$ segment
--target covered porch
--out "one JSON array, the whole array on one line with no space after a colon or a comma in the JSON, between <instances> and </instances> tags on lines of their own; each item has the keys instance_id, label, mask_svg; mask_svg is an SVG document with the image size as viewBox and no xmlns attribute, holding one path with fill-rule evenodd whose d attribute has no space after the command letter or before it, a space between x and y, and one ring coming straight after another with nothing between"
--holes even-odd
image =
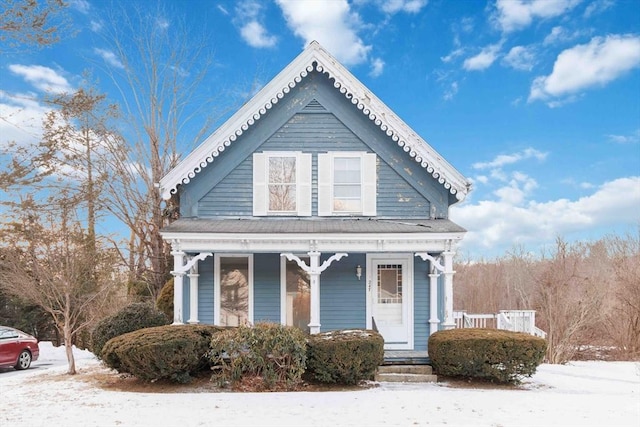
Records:
<instances>
[{"instance_id":1,"label":"covered porch","mask_svg":"<svg viewBox=\"0 0 640 427\"><path fill-rule=\"evenodd\" d=\"M372 219L345 219L321 220L280 219L194 220L184 219L175 222L163 230L163 238L171 242L174 261L174 324L202 322L198 310L200 281L198 268L199 262L211 257L218 256L245 254L250 257L268 253L292 261L310 275L310 306L309 333L336 328L329 323L323 330L320 290L324 288L326 305L328 280L335 279L335 274L324 277L336 265L344 265L352 257L351 275L363 276L362 297L369 312L376 289L375 263L370 261L398 257L407 260L408 276L413 281L413 259L427 263L421 278L428 288L428 295L423 299L426 308L416 301L416 308L430 317L424 319L428 335L440 329L454 328L455 324L453 313L453 250L465 231L448 220L405 221ZM374 323L384 330L384 319L377 318L374 310L365 316L363 311L361 327L372 328ZM401 295L409 300L407 306L411 316L408 320L413 328L414 299L409 286L401 289ZM283 310L276 316L283 325L287 321ZM252 305L261 296L254 291ZM182 309L183 305L188 308L188 320ZM184 302L185 284L189 298ZM409 350L414 348L412 343L403 347ZM213 324L220 318L214 315ZM248 316L249 321L253 322L254 316ZM256 321L265 319L257 316Z\"/></svg>"}]
</instances>

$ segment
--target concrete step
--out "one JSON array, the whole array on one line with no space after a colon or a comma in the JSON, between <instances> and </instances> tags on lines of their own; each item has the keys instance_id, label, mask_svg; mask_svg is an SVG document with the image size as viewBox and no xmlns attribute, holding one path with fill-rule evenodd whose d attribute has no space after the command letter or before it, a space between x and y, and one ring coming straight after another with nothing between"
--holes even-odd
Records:
<instances>
[{"instance_id":1,"label":"concrete step","mask_svg":"<svg viewBox=\"0 0 640 427\"><path fill-rule=\"evenodd\" d=\"M378 373L384 373L407 374L415 374L430 375L433 373L431 365L385 365L378 368Z\"/></svg>"},{"instance_id":2,"label":"concrete step","mask_svg":"<svg viewBox=\"0 0 640 427\"><path fill-rule=\"evenodd\" d=\"M411 382L416 383L437 382L437 376L433 374L432 367L429 365L387 365L383 366L380 366L375 376L375 380L379 382Z\"/></svg>"},{"instance_id":3,"label":"concrete step","mask_svg":"<svg viewBox=\"0 0 640 427\"><path fill-rule=\"evenodd\" d=\"M377 373L375 376L375 380L379 382L401 382L422 383L426 383L437 382L437 375L417 374L412 374L390 373Z\"/></svg>"}]
</instances>

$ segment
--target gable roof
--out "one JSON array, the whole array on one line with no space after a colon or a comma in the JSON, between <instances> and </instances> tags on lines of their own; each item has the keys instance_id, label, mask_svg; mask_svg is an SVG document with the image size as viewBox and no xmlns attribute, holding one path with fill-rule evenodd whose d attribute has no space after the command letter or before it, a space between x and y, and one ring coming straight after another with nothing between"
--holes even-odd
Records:
<instances>
[{"instance_id":1,"label":"gable roof","mask_svg":"<svg viewBox=\"0 0 640 427\"><path fill-rule=\"evenodd\" d=\"M159 184L161 195L166 200L176 193L178 185L186 184L253 125L312 71L324 72L335 81L334 86L355 106L410 156L413 160L417 162L460 201L464 199L470 190L471 183L461 174L356 78L317 42L313 40L306 49L213 133L166 175L161 180Z\"/></svg>"}]
</instances>

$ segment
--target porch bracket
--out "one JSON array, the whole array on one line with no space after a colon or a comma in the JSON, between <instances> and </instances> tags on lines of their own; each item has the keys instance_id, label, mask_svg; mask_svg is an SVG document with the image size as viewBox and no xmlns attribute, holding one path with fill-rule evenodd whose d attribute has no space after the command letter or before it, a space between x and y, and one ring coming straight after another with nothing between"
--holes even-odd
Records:
<instances>
[{"instance_id":1,"label":"porch bracket","mask_svg":"<svg viewBox=\"0 0 640 427\"><path fill-rule=\"evenodd\" d=\"M190 257L189 261L183 266L179 268L173 269L175 270L171 272L172 274L177 273L186 273L191 270L192 267L199 261L201 261L205 259L210 256L213 256L213 253L209 252L204 252L206 253L200 253L194 257Z\"/></svg>"},{"instance_id":2,"label":"porch bracket","mask_svg":"<svg viewBox=\"0 0 640 427\"><path fill-rule=\"evenodd\" d=\"M297 256L291 253L281 253L281 256L285 257L290 261L295 261L301 269L310 275L310 321L309 326L311 334L316 334L320 332L320 293L319 289L320 283L320 274L328 268L334 261L338 261L344 257L349 255L346 253L336 253L320 264L320 252L314 250L309 252L310 262L309 266Z\"/></svg>"},{"instance_id":3,"label":"porch bracket","mask_svg":"<svg viewBox=\"0 0 640 427\"><path fill-rule=\"evenodd\" d=\"M441 264L440 264L439 260L429 254L429 253L424 252L422 253L415 253L415 257L420 257L423 261L427 261L427 260L431 262L433 267L439 271L444 272L446 267Z\"/></svg>"}]
</instances>

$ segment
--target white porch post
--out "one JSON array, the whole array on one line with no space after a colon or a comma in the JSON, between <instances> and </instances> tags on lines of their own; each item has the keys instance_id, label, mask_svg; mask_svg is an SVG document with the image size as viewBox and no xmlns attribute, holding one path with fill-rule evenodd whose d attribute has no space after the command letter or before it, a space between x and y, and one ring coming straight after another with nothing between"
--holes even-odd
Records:
<instances>
[{"instance_id":1,"label":"white porch post","mask_svg":"<svg viewBox=\"0 0 640 427\"><path fill-rule=\"evenodd\" d=\"M190 317L187 323L194 324L199 323L198 315L198 287L199 283L198 264L196 263L191 269L189 275L188 273L190 288Z\"/></svg>"},{"instance_id":2,"label":"white porch post","mask_svg":"<svg viewBox=\"0 0 640 427\"><path fill-rule=\"evenodd\" d=\"M430 316L429 320L430 328L430 335L438 331L440 321L437 314L438 300L438 279L439 275L436 271L435 266L432 269L433 273L429 274L430 284Z\"/></svg>"},{"instance_id":3,"label":"white porch post","mask_svg":"<svg viewBox=\"0 0 640 427\"><path fill-rule=\"evenodd\" d=\"M320 332L320 291L319 287L320 283L320 273L319 269L320 263L320 252L313 251L307 253L310 257L310 272L309 270L310 278L310 323L308 324L311 334L316 334Z\"/></svg>"},{"instance_id":4,"label":"white porch post","mask_svg":"<svg viewBox=\"0 0 640 427\"><path fill-rule=\"evenodd\" d=\"M310 251L308 254L310 258L310 265L308 266L297 256L291 253L283 253L280 255L285 257L290 261L294 261L306 272L310 275L310 323L308 324L311 334L316 334L320 332L320 274L330 266L333 261L338 261L342 258L349 255L345 253L336 253L326 260L320 266L320 259L321 253L317 251Z\"/></svg>"},{"instance_id":5,"label":"white porch post","mask_svg":"<svg viewBox=\"0 0 640 427\"><path fill-rule=\"evenodd\" d=\"M174 318L173 325L184 324L182 309L183 301L183 283L184 271L182 271L184 263L185 253L178 249L171 251L174 258L174 269L171 273L174 277Z\"/></svg>"},{"instance_id":6,"label":"white porch post","mask_svg":"<svg viewBox=\"0 0 640 427\"><path fill-rule=\"evenodd\" d=\"M455 320L453 316L453 275L456 273L453 269L453 260L454 252L450 251L446 251L442 253L444 261L444 316L443 329L451 329L455 328Z\"/></svg>"}]
</instances>

